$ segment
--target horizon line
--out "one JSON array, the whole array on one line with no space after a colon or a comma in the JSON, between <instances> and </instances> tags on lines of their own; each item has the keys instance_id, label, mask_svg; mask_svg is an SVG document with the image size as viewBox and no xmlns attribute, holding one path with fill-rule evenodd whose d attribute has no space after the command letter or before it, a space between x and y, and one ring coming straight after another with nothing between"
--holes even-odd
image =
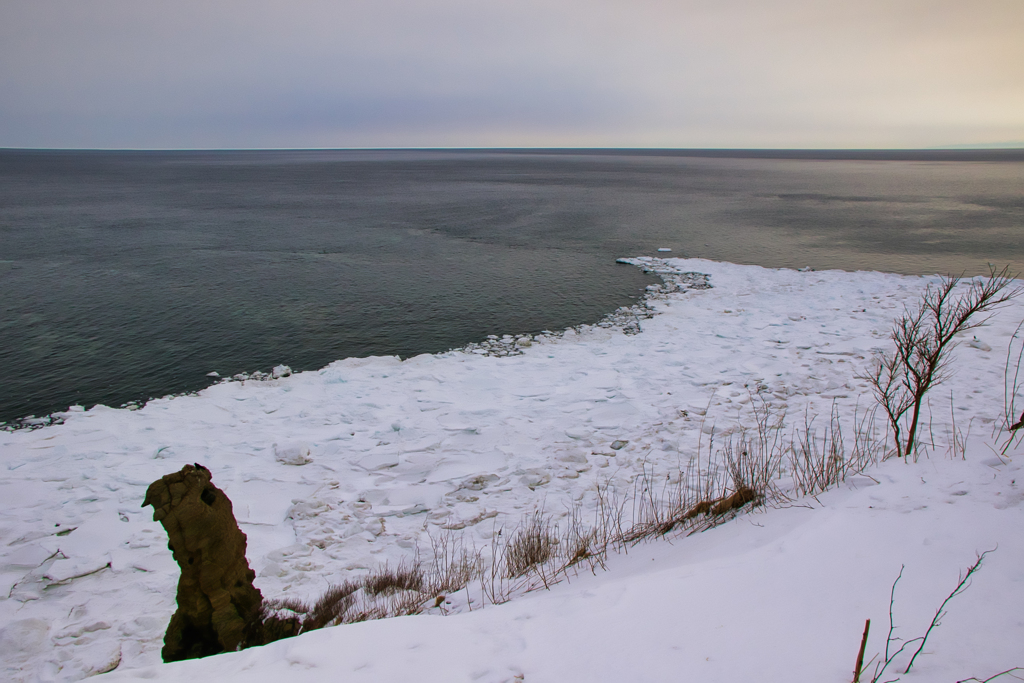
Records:
<instances>
[{"instance_id":1,"label":"horizon line","mask_svg":"<svg viewBox=\"0 0 1024 683\"><path fill-rule=\"evenodd\" d=\"M697 151L915 151L995 151L1024 150L1024 141L1018 142L966 144L920 147L779 147L757 146L753 147L719 146L686 147L676 146L584 146L578 145L556 146L487 146L483 145L449 146L408 146L294 147L85 147L58 147L0 146L0 151L18 150L23 151L442 151L465 150L479 151L560 150L609 150L642 151L646 150Z\"/></svg>"},{"instance_id":2,"label":"horizon line","mask_svg":"<svg viewBox=\"0 0 1024 683\"><path fill-rule=\"evenodd\" d=\"M89 154L201 154L308 153L447 153L454 154L490 153L494 154L551 155L677 156L682 157L814 160L939 161L1001 161L1024 162L1024 144L1018 147L972 147L960 146L917 148L853 148L685 147L410 147L332 147L172 148L110 148L0 147L0 154L59 154L66 153Z\"/></svg>"}]
</instances>

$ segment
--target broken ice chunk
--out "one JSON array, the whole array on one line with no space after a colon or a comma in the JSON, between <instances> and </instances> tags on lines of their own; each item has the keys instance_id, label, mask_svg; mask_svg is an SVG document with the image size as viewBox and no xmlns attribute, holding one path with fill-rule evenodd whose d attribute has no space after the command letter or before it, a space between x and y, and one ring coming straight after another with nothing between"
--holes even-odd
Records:
<instances>
[{"instance_id":1,"label":"broken ice chunk","mask_svg":"<svg viewBox=\"0 0 1024 683\"><path fill-rule=\"evenodd\" d=\"M312 462L311 453L311 448L306 444L301 443L297 444L289 444L281 446L275 443L273 447L275 458L278 462L288 465L300 466Z\"/></svg>"}]
</instances>

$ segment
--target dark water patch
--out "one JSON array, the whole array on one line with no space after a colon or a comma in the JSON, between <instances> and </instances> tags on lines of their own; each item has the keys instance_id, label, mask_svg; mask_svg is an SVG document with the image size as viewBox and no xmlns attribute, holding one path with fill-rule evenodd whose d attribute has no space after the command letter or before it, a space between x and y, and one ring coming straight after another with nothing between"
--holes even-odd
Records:
<instances>
[{"instance_id":1,"label":"dark water patch","mask_svg":"<svg viewBox=\"0 0 1024 683\"><path fill-rule=\"evenodd\" d=\"M344 356L435 352L481 340L489 334L526 333L592 322L636 297L652 279L614 259L654 253L659 246L680 254L776 267L875 269L906 273L983 272L987 262L1024 264L1024 155L926 155L917 160L858 155L839 157L662 151L512 151L50 152L0 151L0 365L6 373L0 399L0 421L63 409L72 404L112 404L202 388L211 370L227 375L287 364L297 370L317 368Z\"/></svg>"}]
</instances>

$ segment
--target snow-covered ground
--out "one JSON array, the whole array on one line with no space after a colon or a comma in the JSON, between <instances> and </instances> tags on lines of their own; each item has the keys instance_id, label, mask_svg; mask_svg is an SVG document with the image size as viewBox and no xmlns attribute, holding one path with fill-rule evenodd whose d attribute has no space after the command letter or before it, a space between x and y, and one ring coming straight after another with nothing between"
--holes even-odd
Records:
<instances>
[{"instance_id":1,"label":"snow-covered ground","mask_svg":"<svg viewBox=\"0 0 1024 683\"><path fill-rule=\"evenodd\" d=\"M638 321L642 334L598 326L533 340L520 355L501 357L461 351L410 358L347 359L322 369L278 379L217 384L195 396L155 400L136 412L102 407L68 413L64 425L0 434L0 629L1 674L12 680L70 680L120 664L109 677L325 680L410 681L849 680L865 618L873 619L868 657L884 648L891 583L905 564L895 603L897 636L916 637L977 553L996 547L968 591L954 600L907 680L958 680L1024 665L1024 482L1016 460L996 457L993 433L1003 414L1003 373L1008 339L1024 316L1020 300L1003 309L954 352L954 378L933 390L927 416L928 457L915 464L891 460L825 494L782 508L762 509L704 533L641 545L609 560L609 571L583 575L501 605L444 616L434 613L326 629L262 648L174 665L158 664L163 631L173 611L177 573L162 530L140 506L148 483L191 462L203 463L230 498L248 542L248 556L265 597L313 597L332 583L427 551L440 528L463 530L468 542L486 546L496 529L539 507L557 516L573 503L592 508L598 482L627 491L642 468L666 473L690 458L702 429L724 435L750 421L750 396L758 393L802 427L805 414L827 417L834 401L847 419L873 402L861 374L875 351L888 348L891 321L932 279L886 274L776 270L691 259L642 260L682 287L651 302L660 315ZM969 436L965 460L950 457L952 417ZM703 289L686 272L707 273L712 289Z\"/></svg>"}]
</instances>

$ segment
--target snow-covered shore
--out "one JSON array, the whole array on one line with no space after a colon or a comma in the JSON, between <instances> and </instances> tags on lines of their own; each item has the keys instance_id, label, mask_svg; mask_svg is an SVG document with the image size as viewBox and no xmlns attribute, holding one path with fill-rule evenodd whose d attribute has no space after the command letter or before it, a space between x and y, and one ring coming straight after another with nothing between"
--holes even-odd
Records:
<instances>
[{"instance_id":1,"label":"snow-covered shore","mask_svg":"<svg viewBox=\"0 0 1024 683\"><path fill-rule=\"evenodd\" d=\"M749 396L758 393L790 416L827 415L834 402L846 417L873 400L860 375L874 351L888 348L891 321L931 280L887 274L775 270L692 259L638 260L671 275L706 273L712 289L684 287L650 302L659 315L639 322L642 334L596 326L536 341L509 358L461 351L410 358L346 359L320 370L271 380L221 383L193 396L154 400L136 412L99 407L67 413L64 425L0 434L0 500L0 651L6 676L13 680L72 680L120 662L116 676L187 679L196 663L155 667L178 576L161 529L139 505L149 482L190 462L203 463L230 498L249 542L248 556L264 596L310 598L331 583L430 548L427 535L440 527L463 529L472 543L487 544L496 527L540 506L556 515L574 502L592 506L597 482L628 488L642 467L666 472L688 458L703 427L722 435L749 421ZM507 603L449 617L428 615L336 628L202 663L205 675L249 681L274 676L384 680L680 680L841 680L849 675L864 618L873 618L874 652L887 615L889 587L902 563L908 566L897 600L897 618L914 636L976 553L1000 545L970 592L958 599L940 632L951 641L928 660L935 681L992 673L1010 667L1024 637L1022 501L1016 463L1002 464L987 446L1003 412L1003 370L1007 341L1024 315L1018 300L976 332L981 342L955 350L954 377L931 396L928 439L936 444L929 461L912 465L889 461L868 478L857 478L804 507L770 510L670 544L648 544L612 560L611 570ZM946 455L953 414L960 429L973 428L966 463Z\"/></svg>"},{"instance_id":2,"label":"snow-covered shore","mask_svg":"<svg viewBox=\"0 0 1024 683\"><path fill-rule=\"evenodd\" d=\"M983 678L1024 663L1024 612L1021 486L1009 483L1023 474L1018 464L994 468L978 462L942 461L908 466L893 460L871 473L879 485L864 477L819 497L812 506L769 510L675 542L644 544L611 559L607 573L583 574L546 592L532 593L504 605L457 615L405 617L338 627L216 658L113 673L111 680L193 681L199 678L244 682L345 680L372 683L479 681L497 682L680 681L734 682L756 680L784 682L850 681L865 619L873 619L866 660L885 648L890 591L902 564L906 565L895 595L894 620L900 638L922 636L939 605L957 584L958 573L976 560L976 553L996 547L966 592L952 601L909 676L893 666L884 680L953 682L977 675Z\"/></svg>"}]
</instances>

